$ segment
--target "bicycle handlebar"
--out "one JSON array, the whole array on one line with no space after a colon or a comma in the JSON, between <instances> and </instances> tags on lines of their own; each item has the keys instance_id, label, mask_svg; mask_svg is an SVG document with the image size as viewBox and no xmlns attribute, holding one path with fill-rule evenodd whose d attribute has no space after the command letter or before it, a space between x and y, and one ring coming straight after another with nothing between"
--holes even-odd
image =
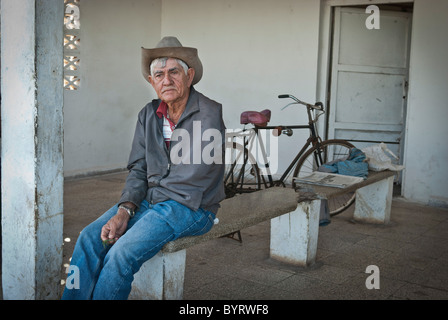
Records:
<instances>
[{"instance_id":1,"label":"bicycle handlebar","mask_svg":"<svg viewBox=\"0 0 448 320\"><path fill-rule=\"evenodd\" d=\"M302 104L310 108L321 111L324 111L323 106L324 105L320 102L316 102L316 104L310 104L302 101L298 99L292 95L288 94L282 94L277 97L281 99L286 98L290 98L296 102L294 103L301 104ZM288 104L287 106L289 106Z\"/></svg>"}]
</instances>

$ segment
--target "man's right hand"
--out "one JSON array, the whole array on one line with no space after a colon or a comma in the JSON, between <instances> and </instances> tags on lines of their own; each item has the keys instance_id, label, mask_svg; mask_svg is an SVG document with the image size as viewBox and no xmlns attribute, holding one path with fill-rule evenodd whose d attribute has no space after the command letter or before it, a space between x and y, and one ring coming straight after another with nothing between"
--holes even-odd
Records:
<instances>
[{"instance_id":1,"label":"man's right hand","mask_svg":"<svg viewBox=\"0 0 448 320\"><path fill-rule=\"evenodd\" d=\"M119 209L116 215L111 218L103 227L101 231L101 238L103 242L107 242L108 244L112 244L116 242L126 231L128 222L130 218L127 212L123 209Z\"/></svg>"}]
</instances>

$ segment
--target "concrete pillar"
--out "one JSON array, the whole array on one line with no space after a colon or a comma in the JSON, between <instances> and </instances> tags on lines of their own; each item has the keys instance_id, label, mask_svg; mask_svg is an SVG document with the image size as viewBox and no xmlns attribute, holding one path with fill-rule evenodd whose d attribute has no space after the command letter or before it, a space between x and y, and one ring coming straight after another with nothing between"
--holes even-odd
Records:
<instances>
[{"instance_id":1,"label":"concrete pillar","mask_svg":"<svg viewBox=\"0 0 448 320\"><path fill-rule=\"evenodd\" d=\"M312 200L299 202L296 210L271 220L270 255L272 258L283 262L300 266L308 266L314 264L317 252L319 223L321 204L322 200Z\"/></svg>"},{"instance_id":2,"label":"concrete pillar","mask_svg":"<svg viewBox=\"0 0 448 320\"><path fill-rule=\"evenodd\" d=\"M139 271L135 274L130 295L128 300L181 300L183 296L184 277L186 261L186 249L171 253L166 253L160 252L152 258L144 263Z\"/></svg>"},{"instance_id":3,"label":"concrete pillar","mask_svg":"<svg viewBox=\"0 0 448 320\"><path fill-rule=\"evenodd\" d=\"M357 221L369 223L386 224L390 222L390 217L393 194L393 188L394 176L391 176L386 179L381 180L377 182L359 189L356 192L356 198L354 214L354 219Z\"/></svg>"},{"instance_id":4,"label":"concrete pillar","mask_svg":"<svg viewBox=\"0 0 448 320\"><path fill-rule=\"evenodd\" d=\"M1 152L2 170L2 287L4 299L59 299L61 265L62 261L63 201L63 52L63 26L64 4L63 0L2 0L1 17L2 47L1 53L2 95L2 148Z\"/></svg>"}]
</instances>

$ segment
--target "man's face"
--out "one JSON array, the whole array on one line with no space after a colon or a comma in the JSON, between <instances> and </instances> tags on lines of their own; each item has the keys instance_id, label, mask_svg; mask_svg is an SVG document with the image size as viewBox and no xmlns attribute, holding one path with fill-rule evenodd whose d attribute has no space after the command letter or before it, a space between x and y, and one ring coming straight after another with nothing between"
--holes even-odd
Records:
<instances>
[{"instance_id":1,"label":"man's face","mask_svg":"<svg viewBox=\"0 0 448 320\"><path fill-rule=\"evenodd\" d=\"M160 63L154 67L153 76L149 76L149 80L154 89L161 100L169 104L181 101L188 97L189 91L194 75L194 69L189 68L187 74L185 74L184 70L180 64L174 59L170 58L166 62L165 68Z\"/></svg>"}]
</instances>

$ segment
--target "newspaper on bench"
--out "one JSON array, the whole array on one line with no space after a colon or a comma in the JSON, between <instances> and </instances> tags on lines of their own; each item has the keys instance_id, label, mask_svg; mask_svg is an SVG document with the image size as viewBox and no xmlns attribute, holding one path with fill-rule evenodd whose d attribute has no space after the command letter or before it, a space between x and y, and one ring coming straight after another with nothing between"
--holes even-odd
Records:
<instances>
[{"instance_id":1,"label":"newspaper on bench","mask_svg":"<svg viewBox=\"0 0 448 320\"><path fill-rule=\"evenodd\" d=\"M365 178L352 176L338 174L328 173L315 171L309 175L304 177L296 177L292 179L297 183L313 184L318 185L332 187L341 188L345 188L349 186L363 181Z\"/></svg>"}]
</instances>

